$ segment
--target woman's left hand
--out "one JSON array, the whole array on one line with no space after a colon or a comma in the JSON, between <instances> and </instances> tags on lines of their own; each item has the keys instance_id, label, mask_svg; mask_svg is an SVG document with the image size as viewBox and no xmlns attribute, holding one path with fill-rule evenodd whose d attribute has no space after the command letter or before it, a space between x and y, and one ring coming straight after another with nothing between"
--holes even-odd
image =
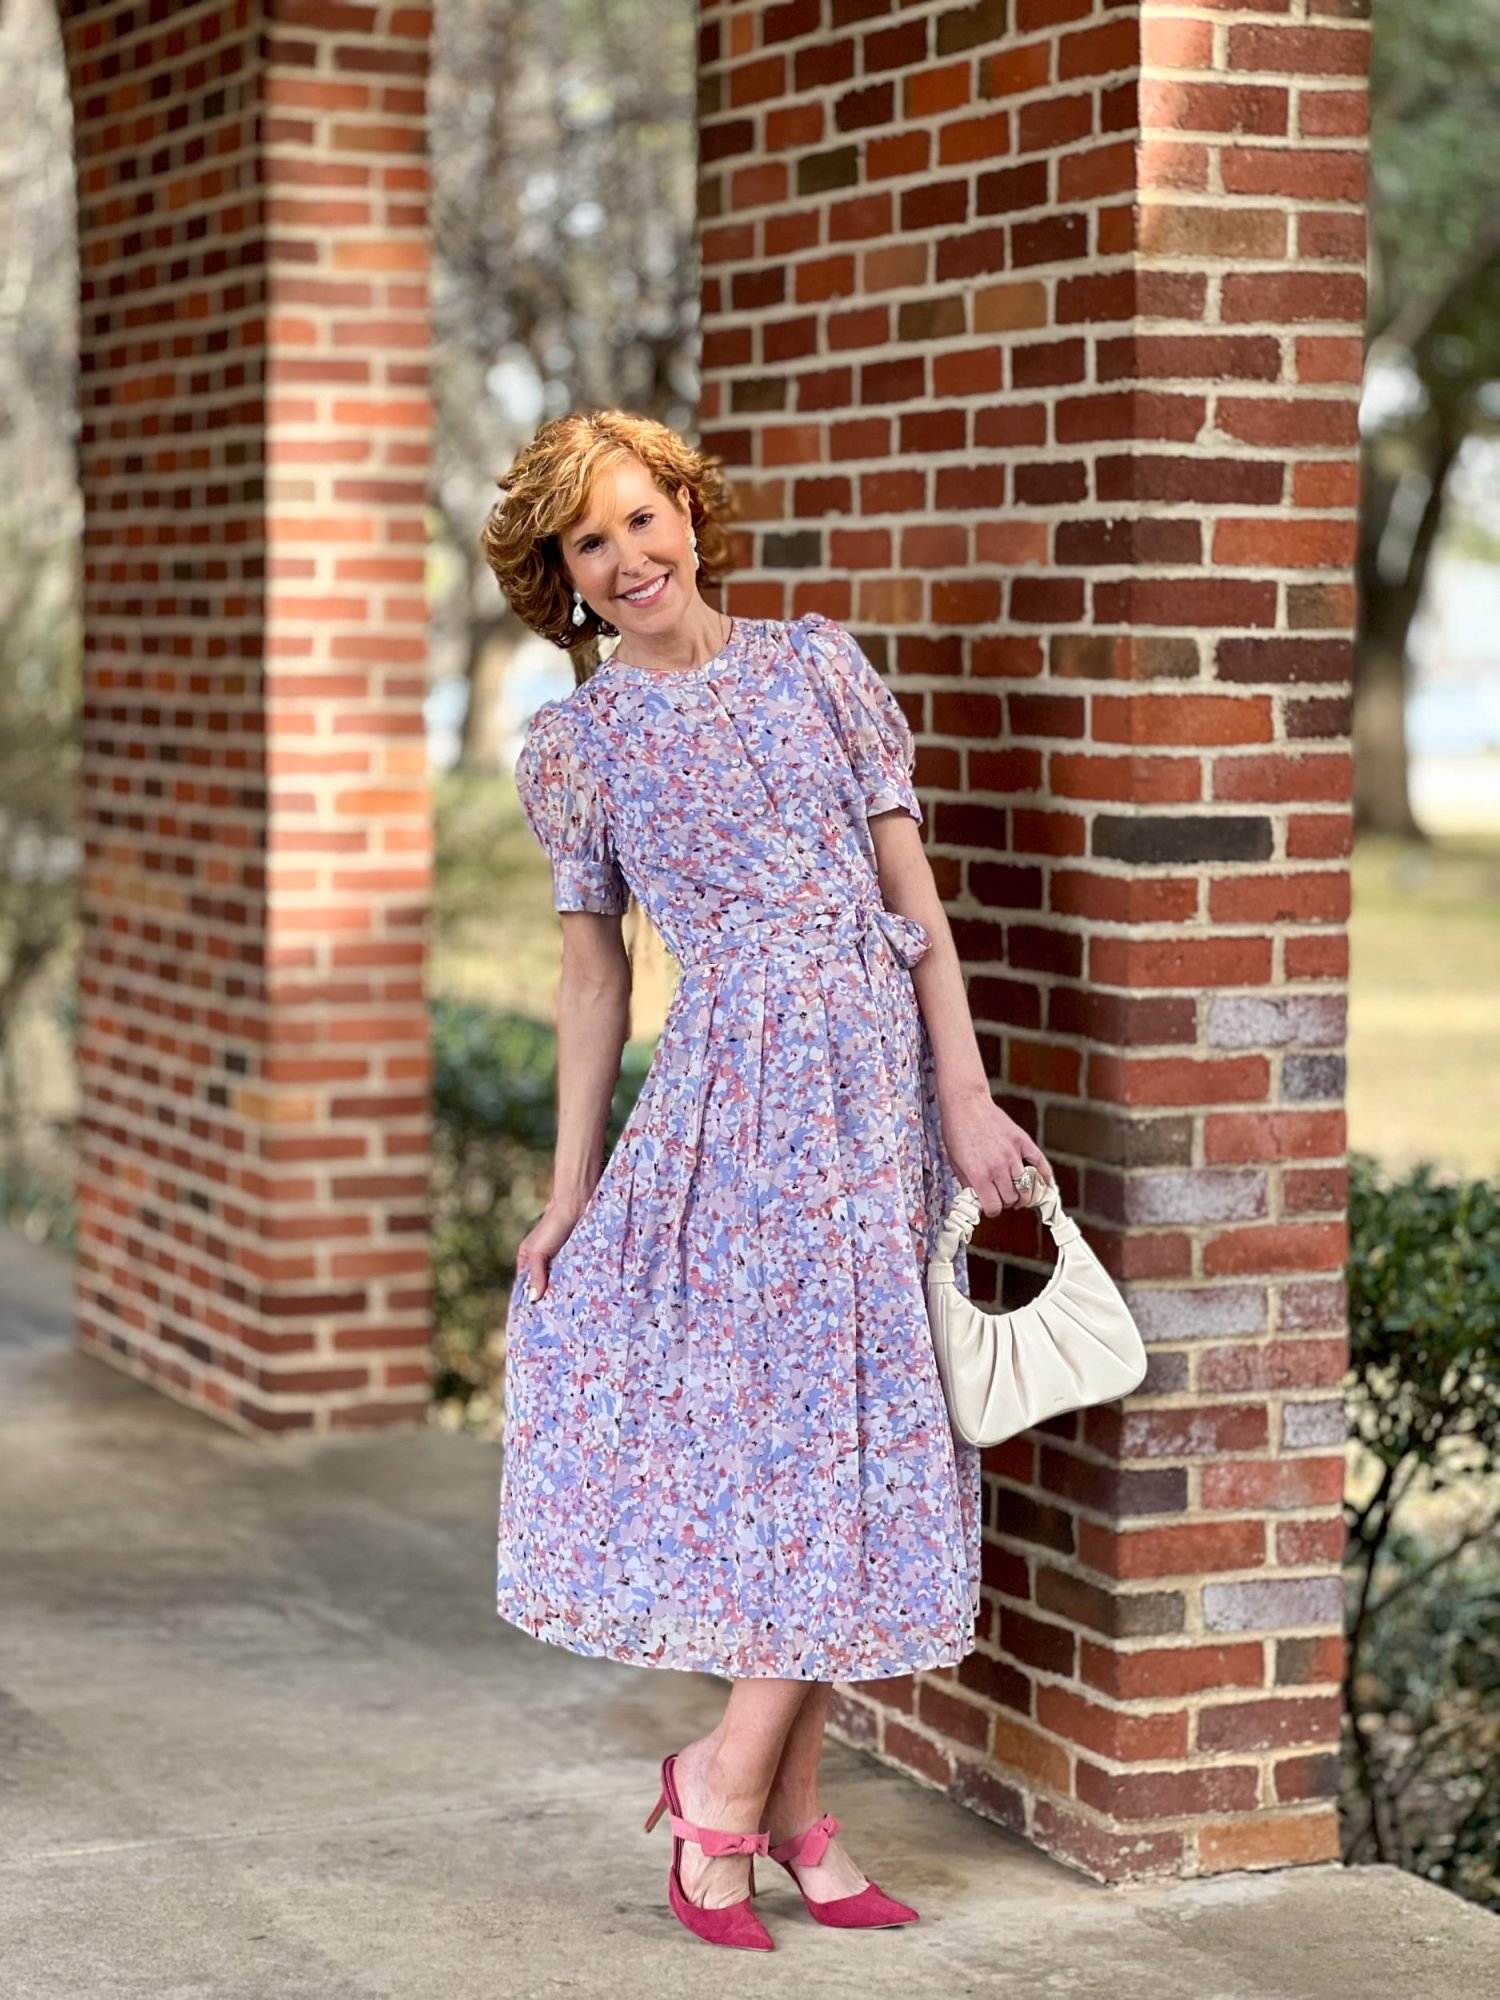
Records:
<instances>
[{"instance_id":1,"label":"woman's left hand","mask_svg":"<svg viewBox=\"0 0 1500 2000\"><path fill-rule=\"evenodd\" d=\"M1032 1205L1041 1188L1035 1188L1032 1202L1027 1201L1014 1181L1023 1166L1032 1165L1043 1182L1056 1179L1040 1146L984 1091L942 1106L942 1135L948 1158L961 1183L974 1188L984 1215L992 1215L1011 1207Z\"/></svg>"}]
</instances>

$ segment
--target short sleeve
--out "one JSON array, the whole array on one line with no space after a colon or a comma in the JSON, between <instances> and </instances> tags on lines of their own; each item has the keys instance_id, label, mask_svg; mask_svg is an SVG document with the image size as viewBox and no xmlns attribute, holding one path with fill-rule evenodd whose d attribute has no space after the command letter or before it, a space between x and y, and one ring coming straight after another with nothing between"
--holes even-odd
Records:
<instances>
[{"instance_id":1,"label":"short sleeve","mask_svg":"<svg viewBox=\"0 0 1500 2000\"><path fill-rule=\"evenodd\" d=\"M559 911L579 910L618 915L628 908L629 891L614 852L601 793L577 746L573 723L561 702L545 702L533 715L515 764L515 782L524 814L552 864L555 908Z\"/></svg>"},{"instance_id":2,"label":"short sleeve","mask_svg":"<svg viewBox=\"0 0 1500 2000\"><path fill-rule=\"evenodd\" d=\"M900 807L921 825L924 814L914 786L915 746L912 732L896 696L850 634L841 625L819 613L807 613L795 623L794 631L799 632L863 793L867 816Z\"/></svg>"}]
</instances>

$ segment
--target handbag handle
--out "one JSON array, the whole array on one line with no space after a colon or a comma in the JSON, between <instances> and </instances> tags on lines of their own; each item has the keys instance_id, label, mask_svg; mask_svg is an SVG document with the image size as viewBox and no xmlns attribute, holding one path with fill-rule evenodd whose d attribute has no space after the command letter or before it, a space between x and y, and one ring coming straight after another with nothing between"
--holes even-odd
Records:
<instances>
[{"instance_id":1,"label":"handbag handle","mask_svg":"<svg viewBox=\"0 0 1500 2000\"><path fill-rule=\"evenodd\" d=\"M1146 1349L1125 1300L1078 1228L1064 1212L1056 1185L1046 1181L1034 1201L1057 1247L1055 1269L1035 1297L1009 1311L987 1312L959 1289L952 1260L976 1227L982 1211L976 1189L965 1185L952 1201L927 1267L926 1298L938 1375L955 1436L972 1446L991 1446L1066 1411L1114 1401L1138 1387L1148 1371Z\"/></svg>"},{"instance_id":2,"label":"handbag handle","mask_svg":"<svg viewBox=\"0 0 1500 2000\"><path fill-rule=\"evenodd\" d=\"M961 1242L967 1245L983 1214L976 1190L965 1184L956 1195L940 1228L929 1266L939 1278L951 1277L953 1260ZM1028 1205L1044 1222L1058 1250L1079 1239L1081 1232L1077 1223L1064 1212L1056 1182L1043 1182L1042 1192L1036 1201Z\"/></svg>"}]
</instances>

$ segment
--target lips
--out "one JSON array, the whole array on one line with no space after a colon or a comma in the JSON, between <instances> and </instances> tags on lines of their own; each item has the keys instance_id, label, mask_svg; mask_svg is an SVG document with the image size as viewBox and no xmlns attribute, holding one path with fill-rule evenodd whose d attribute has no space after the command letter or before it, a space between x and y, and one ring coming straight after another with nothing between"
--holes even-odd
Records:
<instances>
[{"instance_id":1,"label":"lips","mask_svg":"<svg viewBox=\"0 0 1500 2000\"><path fill-rule=\"evenodd\" d=\"M650 583L639 587L636 591L619 593L623 599L637 605L653 603L660 596L667 580L667 573L663 572L659 577L650 580Z\"/></svg>"}]
</instances>

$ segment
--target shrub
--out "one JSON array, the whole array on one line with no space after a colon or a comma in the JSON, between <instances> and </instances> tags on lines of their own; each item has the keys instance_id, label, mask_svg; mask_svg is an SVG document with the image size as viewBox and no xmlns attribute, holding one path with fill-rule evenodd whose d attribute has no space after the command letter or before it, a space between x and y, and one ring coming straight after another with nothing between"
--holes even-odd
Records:
<instances>
[{"instance_id":1,"label":"shrub","mask_svg":"<svg viewBox=\"0 0 1500 2000\"><path fill-rule=\"evenodd\" d=\"M1368 1497L1348 1503L1346 1860L1386 1860L1428 1876L1483 1904L1500 1908L1500 1517L1495 1490L1500 1461L1500 1191L1490 1183L1440 1179L1425 1162L1404 1178L1385 1178L1370 1158L1350 1159L1350 1432L1370 1455L1376 1474ZM1471 1503L1468 1524L1440 1540L1407 1525L1412 1495L1458 1488Z\"/></svg>"},{"instance_id":2,"label":"shrub","mask_svg":"<svg viewBox=\"0 0 1500 2000\"><path fill-rule=\"evenodd\" d=\"M477 1003L440 1000L433 1004L434 1106L432 1209L436 1398L466 1403L474 1394L493 1389L505 1303L515 1275L515 1249L543 1208L556 1136L557 1048L555 1030L528 1017L498 1013ZM606 1126L606 1158L622 1129L649 1069L651 1044L627 1042Z\"/></svg>"}]
</instances>

